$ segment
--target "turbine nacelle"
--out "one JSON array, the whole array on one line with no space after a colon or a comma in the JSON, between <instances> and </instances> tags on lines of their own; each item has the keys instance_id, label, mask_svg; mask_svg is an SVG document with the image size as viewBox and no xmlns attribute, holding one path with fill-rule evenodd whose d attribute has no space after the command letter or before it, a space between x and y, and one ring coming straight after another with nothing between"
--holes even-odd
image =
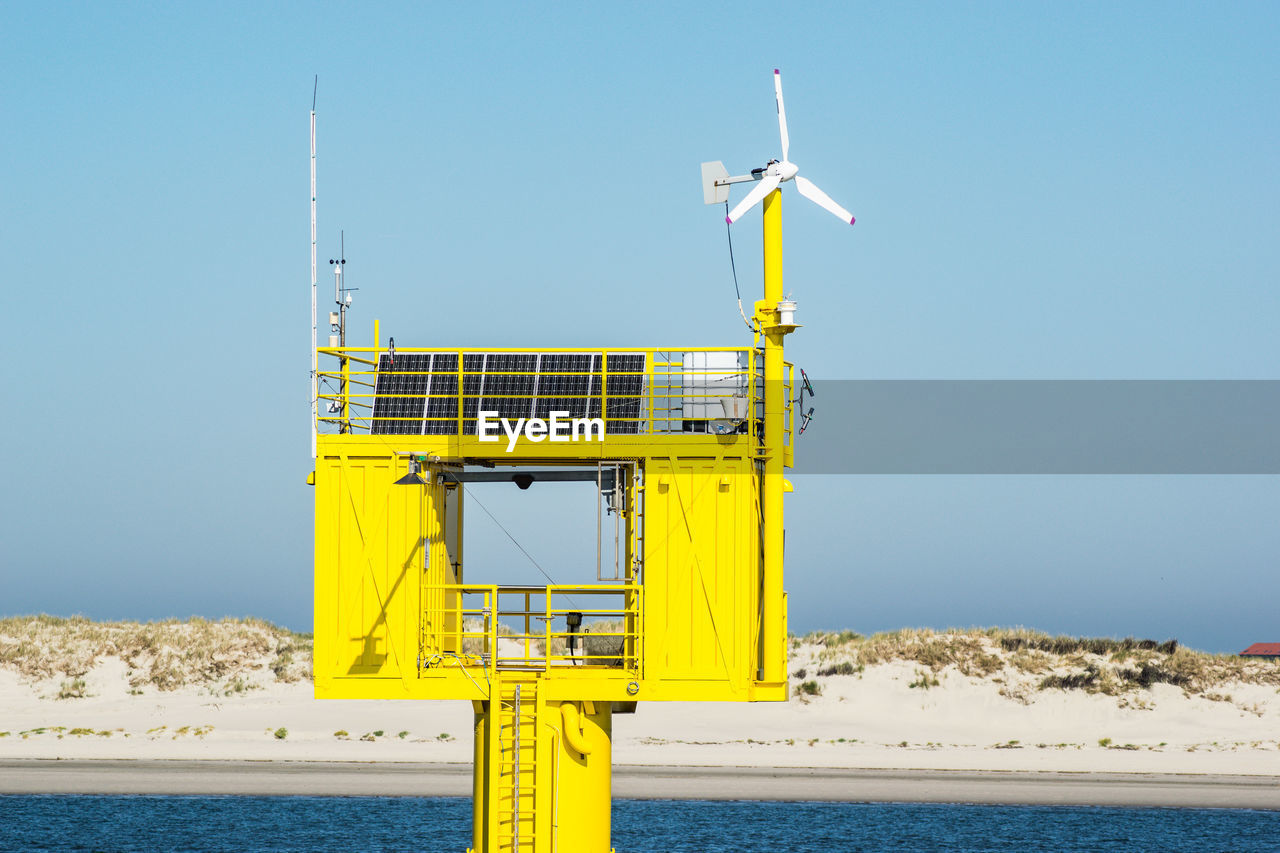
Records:
<instances>
[{"instance_id":1,"label":"turbine nacelle","mask_svg":"<svg viewBox=\"0 0 1280 853\"><path fill-rule=\"evenodd\" d=\"M779 69L774 69L775 92L782 149L782 160L772 160L761 169L752 170L749 176L730 177L720 162L702 163L704 201L709 204L727 202L729 185L750 180L759 182L726 217L726 222L732 224L784 182L793 181L800 194L851 225L855 223L855 216L835 202L814 184L799 175L799 167L789 160L789 139Z\"/></svg>"},{"instance_id":2,"label":"turbine nacelle","mask_svg":"<svg viewBox=\"0 0 1280 853\"><path fill-rule=\"evenodd\" d=\"M784 160L780 162L776 161L766 168L766 174L774 174L778 176L783 183L793 179L799 173L799 168L793 163Z\"/></svg>"}]
</instances>

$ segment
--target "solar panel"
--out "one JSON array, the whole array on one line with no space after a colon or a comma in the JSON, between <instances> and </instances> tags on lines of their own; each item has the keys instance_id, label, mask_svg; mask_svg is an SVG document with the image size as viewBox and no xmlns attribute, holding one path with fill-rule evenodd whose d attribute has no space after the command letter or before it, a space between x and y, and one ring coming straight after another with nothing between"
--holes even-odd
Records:
<instances>
[{"instance_id":1,"label":"solar panel","mask_svg":"<svg viewBox=\"0 0 1280 853\"><path fill-rule=\"evenodd\" d=\"M607 358L607 366L605 391L606 407L606 434L636 434L640 431L645 377L645 357L641 354L610 354Z\"/></svg>"},{"instance_id":2,"label":"solar panel","mask_svg":"<svg viewBox=\"0 0 1280 853\"><path fill-rule=\"evenodd\" d=\"M467 353L462 355L462 413L458 413L458 353L417 353L379 356L370 431L376 434L412 434L443 435L458 434L461 420L461 435L475 435L478 411L495 412L497 418L517 419L534 417L549 419L552 412L567 412L569 417L606 418L606 434L637 434L643 430L646 359L644 353Z\"/></svg>"},{"instance_id":3,"label":"solar panel","mask_svg":"<svg viewBox=\"0 0 1280 853\"><path fill-rule=\"evenodd\" d=\"M432 369L426 402L423 434L431 435L456 434L458 419L458 356L454 353L433 353L432 358Z\"/></svg>"},{"instance_id":4,"label":"solar panel","mask_svg":"<svg viewBox=\"0 0 1280 853\"><path fill-rule=\"evenodd\" d=\"M397 357L385 354L380 356L375 383L375 394L370 431L377 434L422 434L425 396L430 383L432 354L402 354Z\"/></svg>"}]
</instances>

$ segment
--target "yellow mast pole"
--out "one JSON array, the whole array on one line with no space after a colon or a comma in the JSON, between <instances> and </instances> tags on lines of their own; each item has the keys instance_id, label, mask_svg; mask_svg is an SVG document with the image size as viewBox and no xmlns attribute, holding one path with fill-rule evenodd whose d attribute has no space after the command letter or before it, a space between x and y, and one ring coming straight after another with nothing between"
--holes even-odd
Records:
<instances>
[{"instance_id":1,"label":"yellow mast pole","mask_svg":"<svg viewBox=\"0 0 1280 853\"><path fill-rule=\"evenodd\" d=\"M781 208L781 191L775 188L763 201L763 247L764 299L757 312L765 339L764 356L764 471L761 501L763 521L763 559L761 649L761 681L780 682L786 679L783 601L784 450L783 439L785 406L784 393L784 338L790 328L778 328L777 303L784 299L783 286Z\"/></svg>"}]
</instances>

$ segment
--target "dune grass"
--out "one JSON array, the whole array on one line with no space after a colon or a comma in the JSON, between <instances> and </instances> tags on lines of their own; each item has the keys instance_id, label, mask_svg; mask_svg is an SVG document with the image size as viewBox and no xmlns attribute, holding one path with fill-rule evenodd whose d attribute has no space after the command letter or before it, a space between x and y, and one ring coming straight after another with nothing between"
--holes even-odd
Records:
<instances>
[{"instance_id":1,"label":"dune grass","mask_svg":"<svg viewBox=\"0 0 1280 853\"><path fill-rule=\"evenodd\" d=\"M917 687L935 687L943 670L1001 682L1004 694L1017 697L1041 691L1062 690L1127 696L1163 683L1205 698L1225 696L1228 684L1280 685L1280 662L1211 654L1182 647L1175 641L1054 636L1026 629L971 628L946 630L906 629L867 636L850 631L822 631L791 639L794 648L806 647L808 674L794 673L800 680L861 675L869 666L902 661L915 667ZM33 616L0 618L0 664L31 681L58 679L55 696L70 700L88 695L85 677L100 661L115 657L126 663L130 693L201 685L228 695L271 681L293 682L311 678L312 638L257 619L171 620L156 622L96 622L83 617ZM581 647L588 655L618 655L619 638L594 635L622 631L622 623L598 620L584 626ZM564 654L563 638L553 640L552 654ZM511 632L499 626L501 636Z\"/></svg>"},{"instance_id":2,"label":"dune grass","mask_svg":"<svg viewBox=\"0 0 1280 853\"><path fill-rule=\"evenodd\" d=\"M115 656L127 664L129 685L134 691L149 688L166 691L189 685L231 685L237 693L252 683L252 677L268 669L275 680L291 682L311 677L312 638L257 619L227 619L212 621L199 618L153 622L97 622L78 616L66 618L42 615L0 618L0 665L15 670L28 680L36 681L61 676L67 678L63 691L69 699L83 694L83 677L101 660Z\"/></svg>"},{"instance_id":3,"label":"dune grass","mask_svg":"<svg viewBox=\"0 0 1280 853\"><path fill-rule=\"evenodd\" d=\"M987 678L999 674L1021 678L1032 677L1037 690L1061 689L1117 695L1165 683L1182 689L1189 695L1214 695L1213 690L1230 683L1280 686L1280 663L1207 653L1183 647L1175 640L1060 637L1022 628L971 628L937 631L930 629L907 629L865 636L849 631L819 631L792 640L794 645L805 644L817 648L818 676L854 675L875 664L899 661L920 665L936 675L950 666L964 676Z\"/></svg>"}]
</instances>

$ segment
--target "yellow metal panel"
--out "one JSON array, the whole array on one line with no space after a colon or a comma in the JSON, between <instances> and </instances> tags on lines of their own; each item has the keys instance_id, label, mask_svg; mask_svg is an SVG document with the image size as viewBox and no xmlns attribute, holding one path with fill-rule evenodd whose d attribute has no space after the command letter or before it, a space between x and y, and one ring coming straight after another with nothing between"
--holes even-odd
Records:
<instances>
[{"instance_id":1,"label":"yellow metal panel","mask_svg":"<svg viewBox=\"0 0 1280 853\"><path fill-rule=\"evenodd\" d=\"M317 649L315 668L317 680L356 675L403 680L415 678L418 649L415 636L420 608L420 579L423 563L423 505L412 489L393 485L398 475L394 457L350 457L331 454L317 460L316 508L316 623Z\"/></svg>"},{"instance_id":2,"label":"yellow metal panel","mask_svg":"<svg viewBox=\"0 0 1280 853\"><path fill-rule=\"evenodd\" d=\"M645 502L646 680L679 679L718 679L742 687L749 676L751 612L758 575L757 527L753 522L755 480L750 459L685 459L649 460Z\"/></svg>"}]
</instances>

